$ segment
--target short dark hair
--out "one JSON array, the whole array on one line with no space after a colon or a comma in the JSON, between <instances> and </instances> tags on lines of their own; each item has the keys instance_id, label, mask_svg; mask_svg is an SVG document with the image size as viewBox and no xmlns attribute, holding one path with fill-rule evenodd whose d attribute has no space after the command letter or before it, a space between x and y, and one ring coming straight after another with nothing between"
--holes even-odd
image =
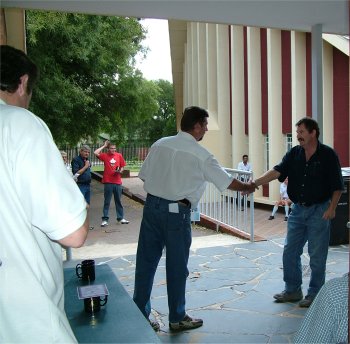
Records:
<instances>
[{"instance_id":1,"label":"short dark hair","mask_svg":"<svg viewBox=\"0 0 350 344\"><path fill-rule=\"evenodd\" d=\"M303 124L310 134L313 130L316 130L316 138L318 139L320 134L320 130L317 121L312 118L308 117L302 117L296 124L296 126L299 126Z\"/></svg>"},{"instance_id":2,"label":"short dark hair","mask_svg":"<svg viewBox=\"0 0 350 344\"><path fill-rule=\"evenodd\" d=\"M243 160L245 157L248 158L248 155L246 154L245 153L242 157Z\"/></svg>"},{"instance_id":3,"label":"short dark hair","mask_svg":"<svg viewBox=\"0 0 350 344\"><path fill-rule=\"evenodd\" d=\"M24 52L11 46L5 45L1 45L0 48L1 57L0 58L0 87L2 91L6 91L10 93L14 93L18 88L21 82L20 78L27 73L28 77L27 90L25 91L29 94L31 93L34 85L38 77L38 70L36 66L29 58Z\"/></svg>"},{"instance_id":4,"label":"short dark hair","mask_svg":"<svg viewBox=\"0 0 350 344\"><path fill-rule=\"evenodd\" d=\"M181 119L181 123L180 127L182 131L187 132L188 132L194 129L195 124L200 123L202 126L205 121L205 118L208 118L209 116L208 112L204 109L197 106L189 106L191 107L186 107L183 113L183 115Z\"/></svg>"}]
</instances>

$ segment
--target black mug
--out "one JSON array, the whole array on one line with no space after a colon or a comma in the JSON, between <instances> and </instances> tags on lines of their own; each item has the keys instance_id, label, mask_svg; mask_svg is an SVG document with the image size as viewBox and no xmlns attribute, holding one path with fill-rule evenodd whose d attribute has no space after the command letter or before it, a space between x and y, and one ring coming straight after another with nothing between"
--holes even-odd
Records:
<instances>
[{"instance_id":1,"label":"black mug","mask_svg":"<svg viewBox=\"0 0 350 344\"><path fill-rule=\"evenodd\" d=\"M80 263L82 264L77 264L76 269L76 275L84 281L86 281L90 282L95 280L95 261L93 260L85 260Z\"/></svg>"},{"instance_id":2,"label":"black mug","mask_svg":"<svg viewBox=\"0 0 350 344\"><path fill-rule=\"evenodd\" d=\"M100 311L101 306L103 306L107 303L108 297L106 294L103 299L100 297L95 297L84 299L84 308L85 312L90 313L88 314L93 314Z\"/></svg>"}]
</instances>

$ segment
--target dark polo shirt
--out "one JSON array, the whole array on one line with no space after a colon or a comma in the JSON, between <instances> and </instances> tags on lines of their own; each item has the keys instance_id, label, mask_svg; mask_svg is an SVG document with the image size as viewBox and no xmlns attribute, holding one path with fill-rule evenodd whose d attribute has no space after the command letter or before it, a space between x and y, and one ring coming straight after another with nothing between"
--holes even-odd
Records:
<instances>
[{"instance_id":1,"label":"dark polo shirt","mask_svg":"<svg viewBox=\"0 0 350 344\"><path fill-rule=\"evenodd\" d=\"M330 199L334 191L340 190L344 190L344 185L339 159L335 151L330 147L319 142L316 151L308 161L306 161L305 152L304 148L300 146L296 146L287 152L280 163L273 168L281 174L278 181L283 182L288 176L288 185L287 192L293 203L300 203L306 205L311 205L324 202Z\"/></svg>"}]
</instances>

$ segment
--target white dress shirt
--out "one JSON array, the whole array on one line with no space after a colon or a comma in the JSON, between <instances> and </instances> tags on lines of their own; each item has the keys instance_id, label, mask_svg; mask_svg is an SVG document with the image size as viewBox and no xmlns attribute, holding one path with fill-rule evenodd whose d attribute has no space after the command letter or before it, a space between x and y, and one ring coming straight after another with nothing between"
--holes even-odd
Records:
<instances>
[{"instance_id":1,"label":"white dress shirt","mask_svg":"<svg viewBox=\"0 0 350 344\"><path fill-rule=\"evenodd\" d=\"M239 163L237 169L239 170L248 171L252 171L251 166L249 162L246 163L248 164L244 164L243 161Z\"/></svg>"},{"instance_id":2,"label":"white dress shirt","mask_svg":"<svg viewBox=\"0 0 350 344\"><path fill-rule=\"evenodd\" d=\"M196 208L205 189L207 181L213 183L222 193L231 183L234 177L227 173L219 164L212 154L197 142L193 136L185 132L180 131L176 136L166 137L159 140L153 144L148 155L141 168L139 176L144 182L144 188L146 192L158 197L176 201L186 198L191 202L192 208Z\"/></svg>"}]
</instances>

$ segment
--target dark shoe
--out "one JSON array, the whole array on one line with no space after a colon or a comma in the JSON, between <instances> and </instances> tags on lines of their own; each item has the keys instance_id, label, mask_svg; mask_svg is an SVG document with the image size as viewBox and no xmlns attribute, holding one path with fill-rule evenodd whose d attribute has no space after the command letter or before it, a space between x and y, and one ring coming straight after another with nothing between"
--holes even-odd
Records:
<instances>
[{"instance_id":1,"label":"dark shoe","mask_svg":"<svg viewBox=\"0 0 350 344\"><path fill-rule=\"evenodd\" d=\"M315 297L315 296L310 295L306 295L304 299L299 302L299 306L303 308L309 308L312 303Z\"/></svg>"},{"instance_id":2,"label":"dark shoe","mask_svg":"<svg viewBox=\"0 0 350 344\"><path fill-rule=\"evenodd\" d=\"M284 221L288 221L288 216L285 216Z\"/></svg>"},{"instance_id":3,"label":"dark shoe","mask_svg":"<svg viewBox=\"0 0 350 344\"><path fill-rule=\"evenodd\" d=\"M101 224L101 227L105 227L108 226L108 221L104 220L103 220Z\"/></svg>"},{"instance_id":4,"label":"dark shoe","mask_svg":"<svg viewBox=\"0 0 350 344\"><path fill-rule=\"evenodd\" d=\"M186 314L183 320L179 322L175 322L173 323L169 322L169 326L170 330L175 331L179 331L193 329L197 328L203 325L203 320L201 319L195 319Z\"/></svg>"},{"instance_id":5,"label":"dark shoe","mask_svg":"<svg viewBox=\"0 0 350 344\"><path fill-rule=\"evenodd\" d=\"M274 218L275 217L271 215L268 219L269 220L273 220Z\"/></svg>"},{"instance_id":6,"label":"dark shoe","mask_svg":"<svg viewBox=\"0 0 350 344\"><path fill-rule=\"evenodd\" d=\"M276 294L273 296L276 300L276 301L281 303L288 302L295 302L300 300L303 298L303 294L302 291L288 292L284 290L283 292Z\"/></svg>"},{"instance_id":7,"label":"dark shoe","mask_svg":"<svg viewBox=\"0 0 350 344\"><path fill-rule=\"evenodd\" d=\"M95 227L91 226L90 225L89 230L93 230L94 228Z\"/></svg>"},{"instance_id":8,"label":"dark shoe","mask_svg":"<svg viewBox=\"0 0 350 344\"><path fill-rule=\"evenodd\" d=\"M160 324L156 321L150 321L149 319L149 322L155 332L161 331L160 330Z\"/></svg>"}]
</instances>

